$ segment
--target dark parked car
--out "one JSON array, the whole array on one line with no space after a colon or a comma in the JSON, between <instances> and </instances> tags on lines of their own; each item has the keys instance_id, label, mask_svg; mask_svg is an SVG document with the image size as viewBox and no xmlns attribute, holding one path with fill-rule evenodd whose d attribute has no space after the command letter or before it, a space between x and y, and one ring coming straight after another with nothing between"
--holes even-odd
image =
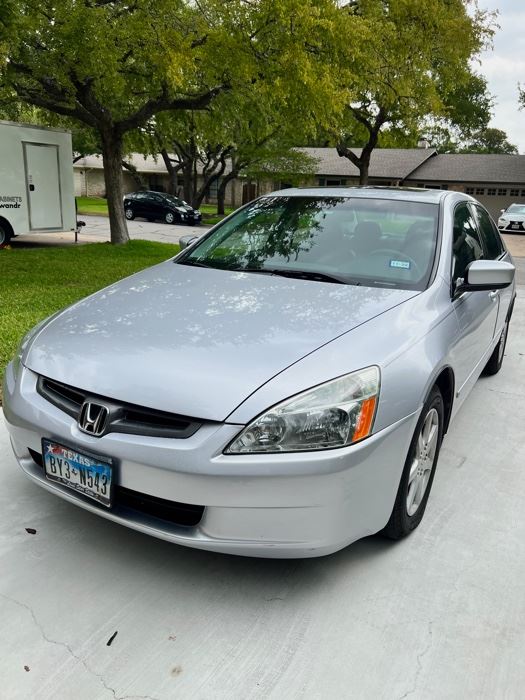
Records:
<instances>
[{"instance_id":1,"label":"dark parked car","mask_svg":"<svg viewBox=\"0 0 525 700\"><path fill-rule=\"evenodd\" d=\"M128 220L132 220L137 217L145 218L149 221L162 220L167 224L184 223L192 225L197 225L201 223L201 213L179 198L175 196L163 193L151 191L142 191L128 194L124 197L124 205L125 215Z\"/></svg>"}]
</instances>

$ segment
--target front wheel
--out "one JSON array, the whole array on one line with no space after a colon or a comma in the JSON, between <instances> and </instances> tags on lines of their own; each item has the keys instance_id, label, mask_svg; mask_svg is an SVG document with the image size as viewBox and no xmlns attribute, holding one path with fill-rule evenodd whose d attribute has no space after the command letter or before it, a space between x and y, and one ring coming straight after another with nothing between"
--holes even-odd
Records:
<instances>
[{"instance_id":1,"label":"front wheel","mask_svg":"<svg viewBox=\"0 0 525 700\"><path fill-rule=\"evenodd\" d=\"M135 214L132 208L126 208L125 211L125 216L127 220L132 220L135 218Z\"/></svg>"},{"instance_id":2,"label":"front wheel","mask_svg":"<svg viewBox=\"0 0 525 700\"><path fill-rule=\"evenodd\" d=\"M167 224L173 224L175 221L175 215L172 213L174 212L167 211L164 218Z\"/></svg>"},{"instance_id":3,"label":"front wheel","mask_svg":"<svg viewBox=\"0 0 525 700\"><path fill-rule=\"evenodd\" d=\"M407 458L392 513L389 521L383 532L388 537L396 540L406 536L418 526L423 517L433 481L443 436L444 414L444 405L442 396L438 387L434 387L425 403L416 427Z\"/></svg>"},{"instance_id":4,"label":"front wheel","mask_svg":"<svg viewBox=\"0 0 525 700\"><path fill-rule=\"evenodd\" d=\"M497 374L500 370L503 362L506 345L507 342L510 319L507 319L498 342L482 373L488 376Z\"/></svg>"}]
</instances>

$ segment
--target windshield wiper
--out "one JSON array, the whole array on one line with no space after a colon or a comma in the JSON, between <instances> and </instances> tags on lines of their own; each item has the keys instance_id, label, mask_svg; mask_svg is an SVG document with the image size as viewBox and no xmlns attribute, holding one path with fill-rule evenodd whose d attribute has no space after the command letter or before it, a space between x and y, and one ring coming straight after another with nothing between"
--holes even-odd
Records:
<instances>
[{"instance_id":1,"label":"windshield wiper","mask_svg":"<svg viewBox=\"0 0 525 700\"><path fill-rule=\"evenodd\" d=\"M276 268L269 269L263 271L273 275L299 279L316 281L343 284L352 284L352 282L331 274L321 272L304 270L297 270L286 268L282 269Z\"/></svg>"},{"instance_id":2,"label":"windshield wiper","mask_svg":"<svg viewBox=\"0 0 525 700\"><path fill-rule=\"evenodd\" d=\"M188 260L174 261L178 263L177 264L207 268L212 268L212 266L206 264L195 260L187 259Z\"/></svg>"}]
</instances>

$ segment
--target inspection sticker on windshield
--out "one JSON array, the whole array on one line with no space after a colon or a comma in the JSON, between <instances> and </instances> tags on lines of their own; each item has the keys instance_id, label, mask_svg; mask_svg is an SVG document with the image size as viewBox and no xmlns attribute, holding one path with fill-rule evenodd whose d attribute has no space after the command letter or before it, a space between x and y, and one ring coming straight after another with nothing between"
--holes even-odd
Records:
<instances>
[{"instance_id":1,"label":"inspection sticker on windshield","mask_svg":"<svg viewBox=\"0 0 525 700\"><path fill-rule=\"evenodd\" d=\"M390 268L410 269L411 266L409 261L394 260L390 260Z\"/></svg>"}]
</instances>

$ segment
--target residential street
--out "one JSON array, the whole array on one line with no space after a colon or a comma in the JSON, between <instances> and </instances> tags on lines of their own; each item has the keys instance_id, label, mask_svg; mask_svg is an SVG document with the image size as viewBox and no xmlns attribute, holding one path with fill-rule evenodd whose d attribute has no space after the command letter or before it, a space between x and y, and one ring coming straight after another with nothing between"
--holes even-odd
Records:
<instances>
[{"instance_id":1,"label":"residential street","mask_svg":"<svg viewBox=\"0 0 525 700\"><path fill-rule=\"evenodd\" d=\"M446 437L426 516L419 530L397 545L376 535L332 556L316 560L277 561L236 558L183 548L152 539L89 514L52 496L26 480L11 455L6 432L0 418L0 621L0 695L5 698L74 699L153 698L320 698L521 699L525 680L525 561L522 544L525 540L523 416L525 412L525 287L520 288L503 369L498 376L480 379Z\"/></svg>"}]
</instances>

